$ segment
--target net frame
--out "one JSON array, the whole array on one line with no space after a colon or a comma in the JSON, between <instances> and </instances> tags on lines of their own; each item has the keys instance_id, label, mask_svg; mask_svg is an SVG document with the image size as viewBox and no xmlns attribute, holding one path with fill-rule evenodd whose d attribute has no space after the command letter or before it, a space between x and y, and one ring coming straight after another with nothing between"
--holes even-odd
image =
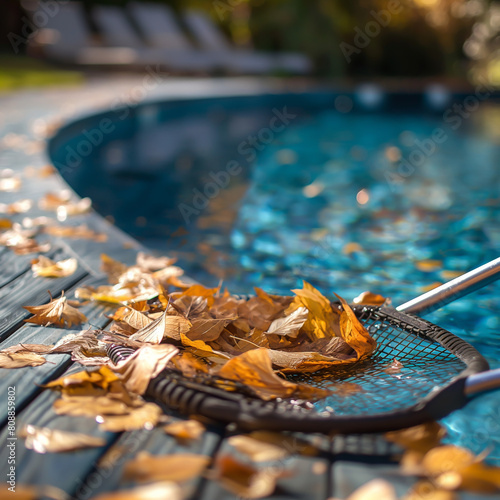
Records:
<instances>
[{"instance_id":1,"label":"net frame","mask_svg":"<svg viewBox=\"0 0 500 500\"><path fill-rule=\"evenodd\" d=\"M266 402L243 393L227 391L184 378L179 374L168 370L149 383L146 396L160 403L168 410L175 410L188 415L196 414L225 422L235 422L243 430L264 430L331 433L373 433L394 430L441 418L466 404L468 399L464 392L465 381L468 376L489 369L486 359L470 344L448 331L415 315L400 312L391 307L354 306L354 312L377 342L377 348L368 359L326 372L318 383L311 374L301 381L324 387L324 380L334 381L339 388L348 383L361 385L361 391L334 394L316 403L313 408L296 402L277 400ZM108 348L109 357L115 362L134 352L129 348L113 345ZM400 374L388 372L389 364L395 357L403 366ZM394 379L393 375L399 375L392 386L386 381ZM405 397L410 389L412 397Z\"/></svg>"}]
</instances>

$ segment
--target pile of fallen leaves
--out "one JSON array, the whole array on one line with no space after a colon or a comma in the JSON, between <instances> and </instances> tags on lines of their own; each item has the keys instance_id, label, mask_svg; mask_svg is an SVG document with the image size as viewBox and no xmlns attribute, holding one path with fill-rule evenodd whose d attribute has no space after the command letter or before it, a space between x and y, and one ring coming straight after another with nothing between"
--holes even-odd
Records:
<instances>
[{"instance_id":1,"label":"pile of fallen leaves","mask_svg":"<svg viewBox=\"0 0 500 500\"><path fill-rule=\"evenodd\" d=\"M294 296L277 296L256 288L254 297L242 298L221 290L183 281L183 271L169 258L156 258L140 253L135 266L128 266L102 255L103 270L107 273L110 285L77 289L76 296L81 301L96 301L114 304L117 308L111 317L113 321L108 330L92 330L63 338L50 350L24 345L15 347L17 358L24 352L31 355L70 352L74 360L86 366L107 366L113 371L118 370L107 357L106 345L110 343L133 347L137 351L129 364L136 358L144 359L169 352L169 361L162 364L162 369L168 366L177 370L187 377L202 375L235 383L260 399L289 398L315 399L327 396L327 391L287 380L282 374L310 372L352 363L368 356L375 350L376 344L344 299L338 297L340 303L332 303L310 284L304 282L303 289L293 290ZM44 325L70 326L87 320L79 310L63 295L45 305L25 307L35 315L28 322ZM57 276L76 269L75 263L67 261L56 263L44 257L33 261L33 272L43 276ZM148 363L140 362L135 377L142 380L141 391L128 387L131 391L140 394L144 392L152 374L144 368ZM3 354L14 353L12 347Z\"/></svg>"},{"instance_id":2,"label":"pile of fallen leaves","mask_svg":"<svg viewBox=\"0 0 500 500\"><path fill-rule=\"evenodd\" d=\"M52 353L67 353L87 369L70 374L46 384L47 389L59 391L61 397L54 402L54 412L62 415L90 417L99 423L102 430L116 432L155 428L161 424L165 432L184 442L200 439L205 431L204 419L175 420L163 414L158 405L142 399L150 380L169 367L189 378L213 380L228 390L242 389L260 399L295 398L312 400L327 396L327 391L285 379L287 373L311 372L352 363L368 356L375 350L376 344L344 299L331 302L307 282L290 296L276 296L257 288L253 297L239 297L222 290L188 282L172 259L151 257L140 253L134 266L127 266L103 254L102 265L109 278L109 285L77 289L76 300L68 300L63 294L45 305L25 307L34 315L26 321L37 324L69 327L87 321L78 308L82 303L94 301L114 307L107 330L87 330L63 336L55 345L20 344L0 351L0 367L13 368L42 365ZM126 491L101 495L102 500L147 498L157 495L175 499L184 497L184 483L202 475L217 481L235 494L247 498L260 498L272 494L279 479L290 476L285 459L292 454L314 455L318 450L310 443L299 443L296 437L269 431L229 437L228 444L232 453L219 454L216 458L186 453L158 456L142 452L124 466L124 478L143 484ZM402 472L422 477L404 498L410 500L422 497L452 499L457 488L492 493L500 488L499 469L485 466L482 457L476 457L463 448L440 444L444 432L436 423L388 434L387 438L407 449L402 459ZM40 453L68 451L106 445L102 438L28 425L20 433L28 447ZM71 261L54 262L45 258L33 259L33 270L36 276L57 277L73 273L77 265ZM382 480L374 480L352 494L348 500L379 498L397 499L394 487ZM115 364L108 358L106 348L111 343L135 348L130 357ZM384 300L382 296L366 293L354 301L358 303L381 304ZM33 498L41 492L33 490Z\"/></svg>"}]
</instances>

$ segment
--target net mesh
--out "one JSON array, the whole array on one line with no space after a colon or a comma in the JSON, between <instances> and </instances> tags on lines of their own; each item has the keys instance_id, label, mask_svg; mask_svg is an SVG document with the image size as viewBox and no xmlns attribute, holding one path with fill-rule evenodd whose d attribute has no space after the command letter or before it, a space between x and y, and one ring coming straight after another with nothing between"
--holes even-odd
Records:
<instances>
[{"instance_id":1,"label":"net mesh","mask_svg":"<svg viewBox=\"0 0 500 500\"><path fill-rule=\"evenodd\" d=\"M302 382L333 391L332 395L319 401L315 405L316 409L338 415L374 415L406 409L419 402L436 388L444 387L467 368L467 364L449 346L445 347L426 334L426 330L416 328L411 325L392 320L378 311L365 308L365 312L360 315L361 321L377 342L377 350L366 360L350 366L340 367L328 372L317 375L313 373L294 376L292 380ZM439 332L441 336L447 336L457 341L456 346L459 350L470 346L448 332L426 322L433 333Z\"/></svg>"}]
</instances>

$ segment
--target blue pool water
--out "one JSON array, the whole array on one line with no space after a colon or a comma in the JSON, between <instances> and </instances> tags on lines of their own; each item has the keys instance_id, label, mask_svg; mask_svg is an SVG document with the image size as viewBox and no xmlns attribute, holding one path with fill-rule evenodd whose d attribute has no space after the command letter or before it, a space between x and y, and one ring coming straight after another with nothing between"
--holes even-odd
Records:
<instances>
[{"instance_id":1,"label":"blue pool water","mask_svg":"<svg viewBox=\"0 0 500 500\"><path fill-rule=\"evenodd\" d=\"M255 285L275 293L288 293L305 279L329 296L333 290L350 300L366 289L391 297L396 305L422 293L426 287L491 260L500 254L500 107L494 102L483 103L464 116L453 110L452 101L433 108L420 96L394 96L377 105L363 105L354 95L304 94L146 104L131 111L125 120L108 113L116 126L88 155L72 162L71 151L78 151L82 125L89 131L99 123L95 117L65 130L52 143L52 157L76 192L92 198L95 208L152 249L177 256L188 274L207 285L215 285L221 280L233 293L250 293ZM427 317L473 344L495 368L500 366L500 284L494 284ZM491 459L500 461L500 397L499 392L483 395L445 419L451 440L479 452L492 445ZM455 103L463 103L464 96L455 96Z\"/></svg>"}]
</instances>

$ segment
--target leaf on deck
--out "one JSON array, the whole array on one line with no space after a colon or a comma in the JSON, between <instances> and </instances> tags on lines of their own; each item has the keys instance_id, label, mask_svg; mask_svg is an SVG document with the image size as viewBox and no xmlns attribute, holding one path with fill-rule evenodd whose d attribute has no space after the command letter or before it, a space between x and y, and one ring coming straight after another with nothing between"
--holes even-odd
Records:
<instances>
[{"instance_id":1,"label":"leaf on deck","mask_svg":"<svg viewBox=\"0 0 500 500\"><path fill-rule=\"evenodd\" d=\"M25 440L25 446L29 449L42 454L49 452L67 452L86 448L103 446L107 443L105 439L80 433L76 433L52 429L45 427L39 427L32 425L28 425L21 429L18 435Z\"/></svg>"},{"instance_id":2,"label":"leaf on deck","mask_svg":"<svg viewBox=\"0 0 500 500\"><path fill-rule=\"evenodd\" d=\"M182 500L183 496L181 488L175 483L171 481L161 481L152 484L113 492L105 493L93 497L93 500L154 500L159 499L178 500Z\"/></svg>"},{"instance_id":3,"label":"leaf on deck","mask_svg":"<svg viewBox=\"0 0 500 500\"><path fill-rule=\"evenodd\" d=\"M63 327L69 327L80 324L83 322L88 321L84 314L68 304L63 292L60 298L51 300L48 304L37 306L22 306L27 310L34 315L34 316L25 320L27 322L45 326L53 324Z\"/></svg>"},{"instance_id":4,"label":"leaf on deck","mask_svg":"<svg viewBox=\"0 0 500 500\"><path fill-rule=\"evenodd\" d=\"M27 367L28 366L33 367L45 364L47 360L42 356L33 352L29 352L25 351L21 352L10 352L0 351L0 368L11 369Z\"/></svg>"},{"instance_id":5,"label":"leaf on deck","mask_svg":"<svg viewBox=\"0 0 500 500\"><path fill-rule=\"evenodd\" d=\"M141 452L132 460L126 463L124 469L124 479L140 482L161 481L168 481L183 482L200 476L211 462L211 458L207 456L185 453L181 453L166 455L152 455L146 452Z\"/></svg>"},{"instance_id":6,"label":"leaf on deck","mask_svg":"<svg viewBox=\"0 0 500 500\"><path fill-rule=\"evenodd\" d=\"M56 262L51 259L41 255L37 258L32 260L32 270L35 276L51 278L58 278L71 276L76 270L78 266L78 262L74 257Z\"/></svg>"},{"instance_id":7,"label":"leaf on deck","mask_svg":"<svg viewBox=\"0 0 500 500\"><path fill-rule=\"evenodd\" d=\"M166 433L173 436L181 442L185 441L198 440L202 436L205 431L205 426L200 422L196 420L183 420L167 424L164 428Z\"/></svg>"}]
</instances>

